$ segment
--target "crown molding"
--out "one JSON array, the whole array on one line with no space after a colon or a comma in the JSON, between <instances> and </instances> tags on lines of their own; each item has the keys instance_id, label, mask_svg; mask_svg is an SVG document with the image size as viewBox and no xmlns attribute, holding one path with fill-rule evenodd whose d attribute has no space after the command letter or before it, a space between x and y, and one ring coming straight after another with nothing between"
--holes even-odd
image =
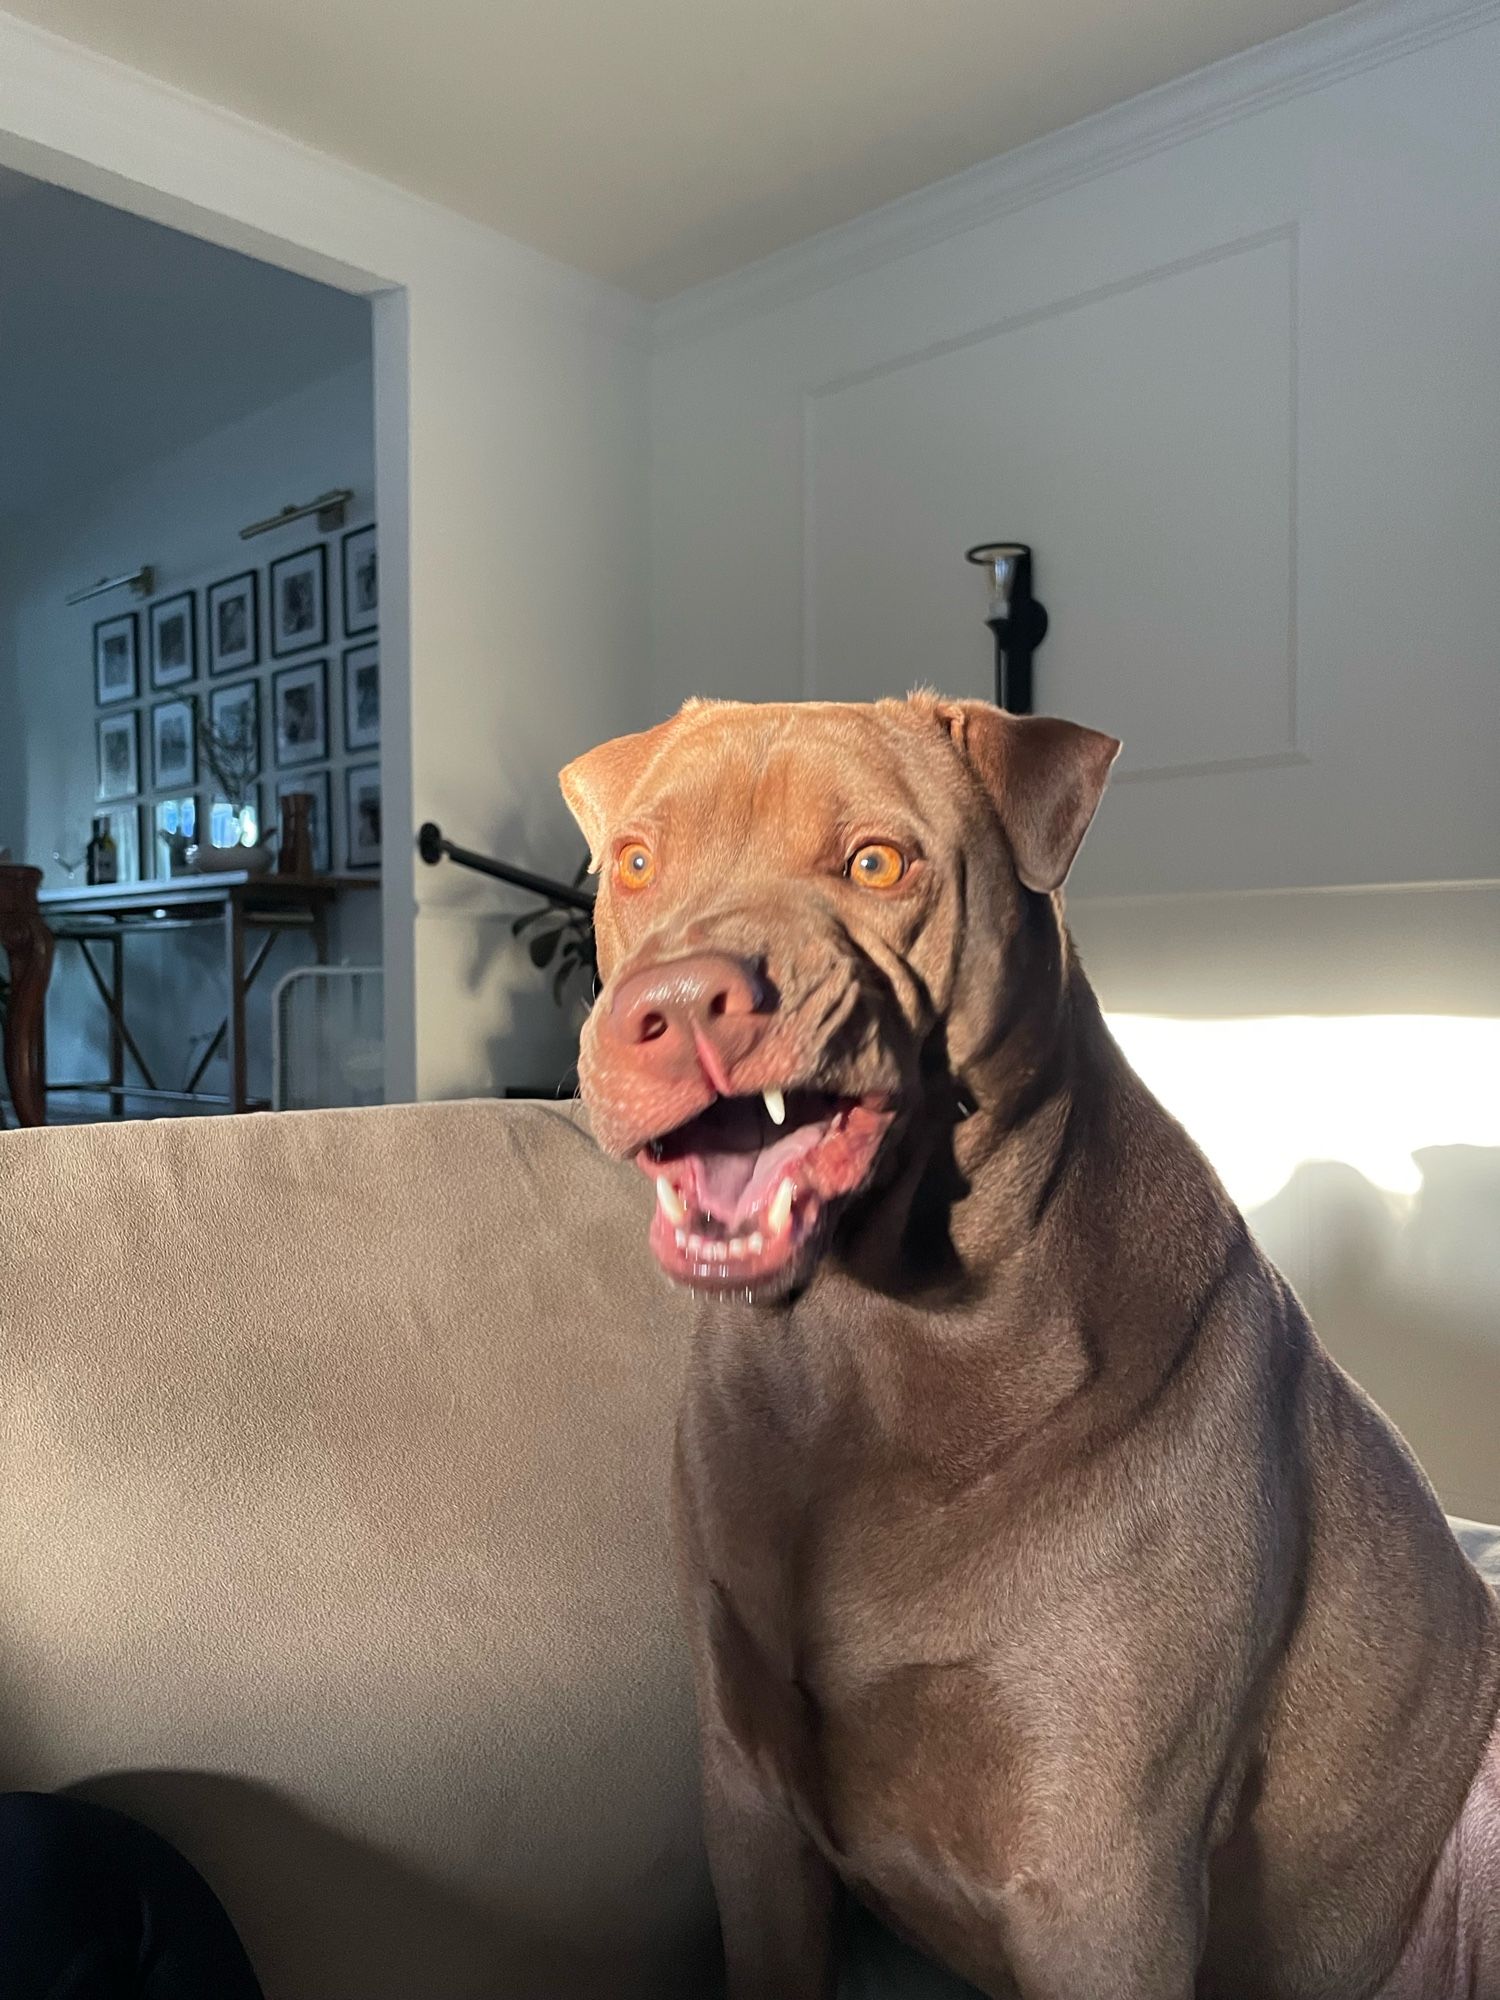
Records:
<instances>
[{"instance_id":1,"label":"crown molding","mask_svg":"<svg viewBox=\"0 0 1500 2000\"><path fill-rule=\"evenodd\" d=\"M1159 87L746 266L662 301L654 312L656 344L666 348L784 306L1216 129L1500 18L1500 0L1364 0L1352 7Z\"/></svg>"}]
</instances>

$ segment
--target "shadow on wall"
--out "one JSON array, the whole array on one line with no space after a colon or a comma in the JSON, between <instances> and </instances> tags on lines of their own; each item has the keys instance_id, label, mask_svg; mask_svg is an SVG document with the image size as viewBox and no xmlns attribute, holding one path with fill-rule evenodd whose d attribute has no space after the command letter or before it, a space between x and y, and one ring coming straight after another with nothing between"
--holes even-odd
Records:
<instances>
[{"instance_id":1,"label":"shadow on wall","mask_svg":"<svg viewBox=\"0 0 1500 2000\"><path fill-rule=\"evenodd\" d=\"M220 1897L239 1931L269 2000L369 2000L373 1994L486 1995L492 2000L555 2000L559 1992L589 2000L695 2000L713 1991L714 1939L673 1940L671 1965L648 1947L633 1952L583 1911L567 1934L493 1898L479 1902L406 1860L315 1818L300 1802L270 1786L235 1776L198 1771L158 1770L109 1773L66 1787L68 1792L131 1814L179 1846ZM511 1830L518 1845L526 1840L526 1828Z\"/></svg>"},{"instance_id":2,"label":"shadow on wall","mask_svg":"<svg viewBox=\"0 0 1500 2000\"><path fill-rule=\"evenodd\" d=\"M1450 1511L1478 1520L1500 1521L1500 1456L1495 1445L1500 1409L1500 1149L1461 1145L1420 1149L1414 1156L1421 1182L1414 1195L1391 1195L1343 1161L1307 1162L1248 1219L1268 1252L1296 1286L1326 1346L1375 1401L1395 1419Z\"/></svg>"},{"instance_id":3,"label":"shadow on wall","mask_svg":"<svg viewBox=\"0 0 1500 2000\"><path fill-rule=\"evenodd\" d=\"M1404 1432L1450 1512L1500 1522L1500 1456L1493 1447L1500 1404L1500 1021L1469 1016L1361 1014L1189 1019L1127 1014L1111 1022L1135 1068L1202 1146L1271 1255L1297 1288L1325 1345Z\"/></svg>"},{"instance_id":4,"label":"shadow on wall","mask_svg":"<svg viewBox=\"0 0 1500 2000\"><path fill-rule=\"evenodd\" d=\"M570 1098L575 1092L579 1029L587 1009L587 981L575 977L559 1005L552 996L553 967L537 968L528 950L532 933L513 936L514 920L543 908L539 898L446 861L418 873L422 911L429 916L462 914L466 921L448 926L450 941L439 938L428 950L452 949L445 976L479 1009L488 1030L484 1037L485 1071L495 1094L522 1089L545 1099ZM496 817L487 833L472 837L450 825L443 828L454 840L514 864L568 881L579 855L563 862L543 854L516 811ZM474 1084L467 1074L451 1089L439 1083L432 1095L473 1095Z\"/></svg>"}]
</instances>

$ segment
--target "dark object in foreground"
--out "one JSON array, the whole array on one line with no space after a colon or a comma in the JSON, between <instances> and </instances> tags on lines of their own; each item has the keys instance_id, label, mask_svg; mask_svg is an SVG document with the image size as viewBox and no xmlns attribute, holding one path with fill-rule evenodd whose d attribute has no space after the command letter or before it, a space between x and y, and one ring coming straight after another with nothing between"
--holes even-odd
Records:
<instances>
[{"instance_id":1,"label":"dark object in foreground","mask_svg":"<svg viewBox=\"0 0 1500 2000\"><path fill-rule=\"evenodd\" d=\"M262 2000L262 1991L228 1915L197 1871L165 1840L122 1813L76 1798L37 1791L0 1794L0 1990L8 2000L47 2000L64 1995L83 2000Z\"/></svg>"}]
</instances>

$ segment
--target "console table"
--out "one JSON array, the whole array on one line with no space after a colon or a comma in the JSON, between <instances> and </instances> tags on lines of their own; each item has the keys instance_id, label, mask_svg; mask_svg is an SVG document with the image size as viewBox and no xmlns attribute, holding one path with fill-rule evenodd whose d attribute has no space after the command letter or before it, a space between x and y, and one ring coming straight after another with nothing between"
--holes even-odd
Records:
<instances>
[{"instance_id":1,"label":"console table","mask_svg":"<svg viewBox=\"0 0 1500 2000\"><path fill-rule=\"evenodd\" d=\"M7 957L10 990L7 1019L0 1026L6 1076L18 1123L37 1127L45 1122L45 1069L43 1051L43 1012L53 955L53 935L40 913L38 893L43 876L39 868L0 862L0 947Z\"/></svg>"},{"instance_id":2,"label":"console table","mask_svg":"<svg viewBox=\"0 0 1500 2000\"><path fill-rule=\"evenodd\" d=\"M339 894L379 888L377 875L297 877L226 871L155 882L44 891L39 900L54 938L77 947L110 1020L110 1070L107 1079L49 1082L50 1090L108 1094L113 1117L123 1116L124 1099L197 1104L235 1112L268 1108L266 1102L248 1097L245 1030L245 999L280 936L293 931L310 936L319 965L327 960L327 915ZM227 1011L181 1090L159 1086L128 1025L125 939L133 933L166 931L213 924L223 930ZM227 1051L229 1091L208 1093L199 1086L220 1047ZM107 946L111 956L107 976L94 956L94 946ZM141 1084L126 1084L127 1055L140 1073ZM252 933L257 934L253 952L247 948Z\"/></svg>"}]
</instances>

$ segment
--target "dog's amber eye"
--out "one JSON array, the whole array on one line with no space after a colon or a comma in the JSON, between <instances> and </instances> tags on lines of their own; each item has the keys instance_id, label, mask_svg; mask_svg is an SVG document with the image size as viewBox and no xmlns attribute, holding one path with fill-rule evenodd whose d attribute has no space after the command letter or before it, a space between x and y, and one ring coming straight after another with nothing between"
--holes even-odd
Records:
<instances>
[{"instance_id":1,"label":"dog's amber eye","mask_svg":"<svg viewBox=\"0 0 1500 2000\"><path fill-rule=\"evenodd\" d=\"M897 848L885 843L869 843L859 849L849 861L847 872L851 879L863 886L876 889L889 889L901 880L906 870L906 860Z\"/></svg>"},{"instance_id":2,"label":"dog's amber eye","mask_svg":"<svg viewBox=\"0 0 1500 2000\"><path fill-rule=\"evenodd\" d=\"M623 847L617 857L616 872L621 883L628 888L639 889L647 885L653 877L655 869L655 860L649 849L642 842L630 842Z\"/></svg>"}]
</instances>

